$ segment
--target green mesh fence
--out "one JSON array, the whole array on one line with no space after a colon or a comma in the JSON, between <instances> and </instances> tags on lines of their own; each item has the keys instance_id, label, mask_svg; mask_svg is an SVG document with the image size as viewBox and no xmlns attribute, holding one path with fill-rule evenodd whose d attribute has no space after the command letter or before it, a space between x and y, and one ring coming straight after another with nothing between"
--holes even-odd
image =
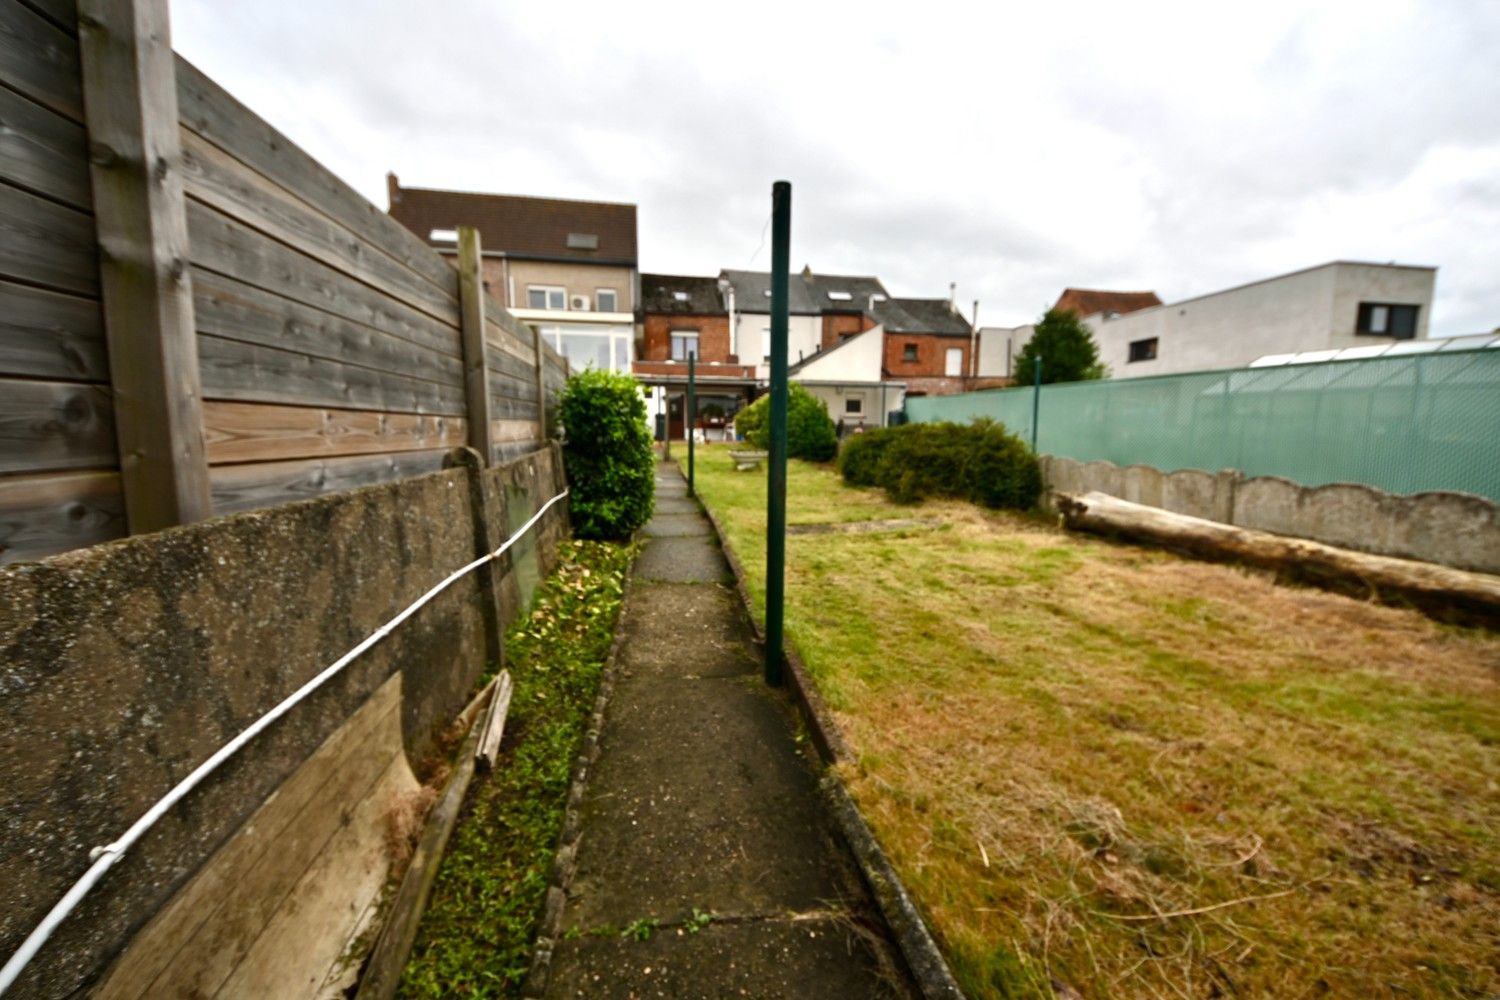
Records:
<instances>
[{"instance_id":1,"label":"green mesh fence","mask_svg":"<svg viewBox=\"0 0 1500 1000\"><path fill-rule=\"evenodd\" d=\"M1337 482L1363 483L1397 494L1436 490L1464 491L1500 501L1500 349L1423 354L1043 386L1040 392L1037 451L1080 460L1106 460L1120 465L1145 464L1164 470L1235 468L1250 476L1275 474L1308 486ZM1033 390L1025 387L942 397L908 398L905 409L911 421L964 421L988 415L1027 441L1031 439Z\"/></svg>"}]
</instances>

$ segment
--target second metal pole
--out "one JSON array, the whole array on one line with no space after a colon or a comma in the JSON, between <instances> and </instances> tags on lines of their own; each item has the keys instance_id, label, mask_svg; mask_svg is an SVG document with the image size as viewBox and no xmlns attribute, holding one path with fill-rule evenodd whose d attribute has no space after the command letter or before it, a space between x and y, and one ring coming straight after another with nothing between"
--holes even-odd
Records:
<instances>
[{"instance_id":1,"label":"second metal pole","mask_svg":"<svg viewBox=\"0 0 1500 1000\"><path fill-rule=\"evenodd\" d=\"M1031 435L1031 443L1033 454L1037 453L1039 407L1039 401L1042 372L1043 358L1039 354L1034 361L1034 386Z\"/></svg>"},{"instance_id":2,"label":"second metal pole","mask_svg":"<svg viewBox=\"0 0 1500 1000\"><path fill-rule=\"evenodd\" d=\"M791 187L790 182L778 181L773 186L770 353L770 416L768 488L765 681L772 686L782 684L785 581L786 495L787 465L789 262Z\"/></svg>"},{"instance_id":3,"label":"second metal pole","mask_svg":"<svg viewBox=\"0 0 1500 1000\"><path fill-rule=\"evenodd\" d=\"M695 442L696 416L695 371L696 352L690 351L688 355L688 382L686 419L688 438L688 485L687 492L690 497L695 495Z\"/></svg>"}]
</instances>

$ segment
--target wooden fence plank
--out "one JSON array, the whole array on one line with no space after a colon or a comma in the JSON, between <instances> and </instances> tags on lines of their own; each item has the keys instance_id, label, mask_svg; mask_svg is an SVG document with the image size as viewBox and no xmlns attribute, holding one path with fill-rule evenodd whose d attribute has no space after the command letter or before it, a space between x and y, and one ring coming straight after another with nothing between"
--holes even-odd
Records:
<instances>
[{"instance_id":1,"label":"wooden fence plank","mask_svg":"<svg viewBox=\"0 0 1500 1000\"><path fill-rule=\"evenodd\" d=\"M215 466L211 471L215 513L221 514L261 508L441 470L447 450L434 450L370 457L349 457Z\"/></svg>"},{"instance_id":2,"label":"wooden fence plank","mask_svg":"<svg viewBox=\"0 0 1500 1000\"><path fill-rule=\"evenodd\" d=\"M22 0L26 5L49 18L69 35L77 35L77 13L75 0Z\"/></svg>"},{"instance_id":3,"label":"wooden fence plank","mask_svg":"<svg viewBox=\"0 0 1500 1000\"><path fill-rule=\"evenodd\" d=\"M463 416L467 409L462 385L433 382L402 375L211 336L202 336L199 350L203 393L206 398L243 401Z\"/></svg>"},{"instance_id":4,"label":"wooden fence plank","mask_svg":"<svg viewBox=\"0 0 1500 1000\"><path fill-rule=\"evenodd\" d=\"M515 419L517 420L497 420L492 423L494 440L498 443L533 442L540 440L540 426L536 420Z\"/></svg>"},{"instance_id":5,"label":"wooden fence plank","mask_svg":"<svg viewBox=\"0 0 1500 1000\"><path fill-rule=\"evenodd\" d=\"M47 291L0 280L0 375L23 375L72 381L108 381L109 373L100 303L95 299Z\"/></svg>"},{"instance_id":6,"label":"wooden fence plank","mask_svg":"<svg viewBox=\"0 0 1500 1000\"><path fill-rule=\"evenodd\" d=\"M485 342L485 309L487 296L483 292L481 239L477 228L460 225L458 232L460 291L469 445L490 464L493 454L489 352Z\"/></svg>"},{"instance_id":7,"label":"wooden fence plank","mask_svg":"<svg viewBox=\"0 0 1500 1000\"><path fill-rule=\"evenodd\" d=\"M0 182L0 276L97 297L100 293L98 257L94 222L88 214L68 208Z\"/></svg>"},{"instance_id":8,"label":"wooden fence plank","mask_svg":"<svg viewBox=\"0 0 1500 1000\"><path fill-rule=\"evenodd\" d=\"M183 124L309 203L315 205L340 224L456 297L457 275L424 241L372 204L190 64L179 56L177 60L178 99Z\"/></svg>"},{"instance_id":9,"label":"wooden fence plank","mask_svg":"<svg viewBox=\"0 0 1500 1000\"><path fill-rule=\"evenodd\" d=\"M448 331L453 351L433 349L285 298L216 273L194 268L195 318L200 333L454 385L462 381L462 361L457 352L457 330Z\"/></svg>"},{"instance_id":10,"label":"wooden fence plank","mask_svg":"<svg viewBox=\"0 0 1500 1000\"><path fill-rule=\"evenodd\" d=\"M77 40L34 11L14 2L0 3L0 81L39 103L81 124L84 119L79 57Z\"/></svg>"},{"instance_id":11,"label":"wooden fence plank","mask_svg":"<svg viewBox=\"0 0 1500 1000\"><path fill-rule=\"evenodd\" d=\"M127 514L132 533L149 532L206 518L211 512L202 424L196 332L194 328L177 111L167 0L79 0L80 53L91 157L90 168L100 261L99 274L115 402L114 414Z\"/></svg>"},{"instance_id":12,"label":"wooden fence plank","mask_svg":"<svg viewBox=\"0 0 1500 1000\"><path fill-rule=\"evenodd\" d=\"M56 199L81 210L90 211L92 202L88 169L87 135L80 125L7 89L0 87L0 175L13 184Z\"/></svg>"},{"instance_id":13,"label":"wooden fence plank","mask_svg":"<svg viewBox=\"0 0 1500 1000\"><path fill-rule=\"evenodd\" d=\"M284 460L462 447L467 441L465 419L455 417L214 401L204 405L205 432L211 464Z\"/></svg>"},{"instance_id":14,"label":"wooden fence plank","mask_svg":"<svg viewBox=\"0 0 1500 1000\"><path fill-rule=\"evenodd\" d=\"M126 529L119 473L111 471L88 471L0 477L0 564L31 560L124 536Z\"/></svg>"},{"instance_id":15,"label":"wooden fence plank","mask_svg":"<svg viewBox=\"0 0 1500 1000\"><path fill-rule=\"evenodd\" d=\"M335 223L315 209L191 131L183 129L184 167L188 194L255 229L449 325L459 321L458 304L454 296Z\"/></svg>"},{"instance_id":16,"label":"wooden fence plank","mask_svg":"<svg viewBox=\"0 0 1500 1000\"><path fill-rule=\"evenodd\" d=\"M109 388L100 385L0 378L0 473L86 468L109 468L118 464Z\"/></svg>"},{"instance_id":17,"label":"wooden fence plank","mask_svg":"<svg viewBox=\"0 0 1500 1000\"><path fill-rule=\"evenodd\" d=\"M281 244L202 203L188 199L187 214L193 264L416 343L438 345L457 335L454 328Z\"/></svg>"},{"instance_id":18,"label":"wooden fence plank","mask_svg":"<svg viewBox=\"0 0 1500 1000\"><path fill-rule=\"evenodd\" d=\"M535 365L501 349L492 342L487 342L485 349L490 369L494 373L529 382L535 382Z\"/></svg>"},{"instance_id":19,"label":"wooden fence plank","mask_svg":"<svg viewBox=\"0 0 1500 1000\"><path fill-rule=\"evenodd\" d=\"M522 332L518 334L496 320L495 313L507 315L501 307L492 304L487 307L486 343L515 358L528 367L535 366L536 358L533 342L534 331L516 321L516 325L522 327Z\"/></svg>"}]
</instances>

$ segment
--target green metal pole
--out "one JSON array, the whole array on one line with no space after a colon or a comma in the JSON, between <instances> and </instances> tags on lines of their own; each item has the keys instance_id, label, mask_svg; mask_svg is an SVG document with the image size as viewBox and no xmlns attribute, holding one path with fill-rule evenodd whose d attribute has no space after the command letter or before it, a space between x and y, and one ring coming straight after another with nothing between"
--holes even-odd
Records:
<instances>
[{"instance_id":1,"label":"green metal pole","mask_svg":"<svg viewBox=\"0 0 1500 1000\"><path fill-rule=\"evenodd\" d=\"M1038 427L1039 409L1039 399L1043 359L1039 354L1034 361L1034 387L1031 438L1031 445L1035 455L1037 452Z\"/></svg>"},{"instance_id":2,"label":"green metal pole","mask_svg":"<svg viewBox=\"0 0 1500 1000\"><path fill-rule=\"evenodd\" d=\"M782 682L785 578L788 380L788 336L791 185L784 180L773 184L771 299L770 439L768 481L765 678L767 684L778 687Z\"/></svg>"},{"instance_id":3,"label":"green metal pole","mask_svg":"<svg viewBox=\"0 0 1500 1000\"><path fill-rule=\"evenodd\" d=\"M686 416L688 439L688 493L690 497L695 495L695 442L696 410L695 373L695 350L688 353L688 375L687 412Z\"/></svg>"}]
</instances>

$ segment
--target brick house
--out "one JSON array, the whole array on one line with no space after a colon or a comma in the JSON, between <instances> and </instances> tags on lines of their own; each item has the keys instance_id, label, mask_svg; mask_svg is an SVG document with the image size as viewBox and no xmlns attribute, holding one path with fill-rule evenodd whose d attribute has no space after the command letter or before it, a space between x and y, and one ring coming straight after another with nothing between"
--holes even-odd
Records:
<instances>
[{"instance_id":1,"label":"brick house","mask_svg":"<svg viewBox=\"0 0 1500 1000\"><path fill-rule=\"evenodd\" d=\"M883 373L886 378L905 382L907 395L942 395L966 391L972 345L972 328L947 299L892 298L875 305L874 316L884 330L884 350Z\"/></svg>"},{"instance_id":2,"label":"brick house","mask_svg":"<svg viewBox=\"0 0 1500 1000\"><path fill-rule=\"evenodd\" d=\"M637 212L634 204L598 202L402 187L396 174L387 174L390 215L455 262L457 226L472 225L481 233L483 279L491 298L534 327L577 368L591 366L629 372L634 348L634 320L639 294L637 266Z\"/></svg>"},{"instance_id":3,"label":"brick house","mask_svg":"<svg viewBox=\"0 0 1500 1000\"><path fill-rule=\"evenodd\" d=\"M641 334L632 371L649 392L648 408L656 421L658 438L664 431L677 440L685 434L685 399L689 353L696 357L698 424L710 435L726 427L736 412L753 398L759 381L755 364L741 364L731 331L727 283L716 277L646 274L640 275L640 303L637 313Z\"/></svg>"}]
</instances>

